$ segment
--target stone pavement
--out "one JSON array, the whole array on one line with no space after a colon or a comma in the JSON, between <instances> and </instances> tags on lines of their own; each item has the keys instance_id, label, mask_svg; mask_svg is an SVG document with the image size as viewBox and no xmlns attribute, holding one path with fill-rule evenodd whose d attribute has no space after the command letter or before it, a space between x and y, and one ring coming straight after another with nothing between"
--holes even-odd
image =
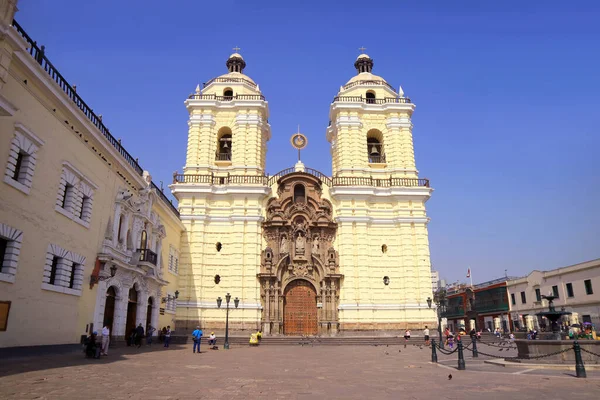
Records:
<instances>
[{"instance_id":1,"label":"stone pavement","mask_svg":"<svg viewBox=\"0 0 600 400\"><path fill-rule=\"evenodd\" d=\"M576 379L570 371L528 371L521 369L502 368L484 364L484 358L472 360L466 351L467 371L456 371L456 355L441 356L439 365L430 364L431 351L427 348L395 346L292 346L234 347L230 350L211 351L205 347L202 354L192 354L191 345L174 346L168 350L155 345L151 348L125 348L111 349L110 355L99 360L84 359L82 353L5 359L0 365L0 399L243 399L422 399L463 399L500 398L533 399L577 396L595 398L600 391L600 372L588 372L588 379Z\"/></svg>"}]
</instances>

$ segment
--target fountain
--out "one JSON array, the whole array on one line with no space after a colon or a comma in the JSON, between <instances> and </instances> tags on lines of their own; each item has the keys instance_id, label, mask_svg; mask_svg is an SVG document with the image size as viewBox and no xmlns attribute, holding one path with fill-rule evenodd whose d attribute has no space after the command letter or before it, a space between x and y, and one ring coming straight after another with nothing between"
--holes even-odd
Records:
<instances>
[{"instance_id":1,"label":"fountain","mask_svg":"<svg viewBox=\"0 0 600 400\"><path fill-rule=\"evenodd\" d=\"M557 298L557 296L551 295L542 295L541 298L548 300L549 304L549 311L545 311L534 314L538 316L546 317L550 322L551 329L552 333L548 339L555 340L561 340L560 328L557 321L562 318L563 315L570 315L572 312L563 311L564 309L560 311L556 311L553 301Z\"/></svg>"}]
</instances>

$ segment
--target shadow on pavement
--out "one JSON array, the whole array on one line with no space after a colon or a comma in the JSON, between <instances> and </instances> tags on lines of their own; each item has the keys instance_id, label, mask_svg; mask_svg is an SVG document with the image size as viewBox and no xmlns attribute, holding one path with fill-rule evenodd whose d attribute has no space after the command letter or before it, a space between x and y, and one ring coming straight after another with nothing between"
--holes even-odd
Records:
<instances>
[{"instance_id":1,"label":"shadow on pavement","mask_svg":"<svg viewBox=\"0 0 600 400\"><path fill-rule=\"evenodd\" d=\"M169 348L165 348L160 344L150 346L146 345L139 348L135 347L129 347L125 345L119 345L109 348L109 356L103 356L99 359L86 358L81 345L43 346L38 347L14 348L9 351L3 351L0 354L1 363L0 364L0 377L2 377L34 371L77 366L84 366L100 364L108 364L123 360L131 356L145 353L185 349L187 346L183 344L171 344Z\"/></svg>"}]
</instances>

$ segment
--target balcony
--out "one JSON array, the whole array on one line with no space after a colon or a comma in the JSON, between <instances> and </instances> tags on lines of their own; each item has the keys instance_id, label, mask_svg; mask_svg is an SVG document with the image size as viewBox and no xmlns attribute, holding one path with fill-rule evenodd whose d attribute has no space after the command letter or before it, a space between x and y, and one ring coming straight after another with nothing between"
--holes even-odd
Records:
<instances>
[{"instance_id":1,"label":"balcony","mask_svg":"<svg viewBox=\"0 0 600 400\"><path fill-rule=\"evenodd\" d=\"M157 265L157 254L152 251L148 249L139 249L137 250L140 254L140 260L139 258L140 263L145 262L145 263L149 263L155 266Z\"/></svg>"},{"instance_id":2,"label":"balcony","mask_svg":"<svg viewBox=\"0 0 600 400\"><path fill-rule=\"evenodd\" d=\"M228 153L216 153L215 161L231 161L232 154L230 152Z\"/></svg>"},{"instance_id":3,"label":"balcony","mask_svg":"<svg viewBox=\"0 0 600 400\"><path fill-rule=\"evenodd\" d=\"M395 90L391 85L386 82L382 80L360 80L353 82L343 86L343 89L346 90L355 86L360 86L358 85L367 86L385 86L391 90L395 92Z\"/></svg>"},{"instance_id":4,"label":"balcony","mask_svg":"<svg viewBox=\"0 0 600 400\"><path fill-rule=\"evenodd\" d=\"M242 78L222 77L218 77L220 78L214 78L203 84L203 87L206 87L213 83L217 82L218 83L243 83L250 86L254 88L258 88L257 87L256 83L252 82L249 80Z\"/></svg>"},{"instance_id":5,"label":"balcony","mask_svg":"<svg viewBox=\"0 0 600 400\"><path fill-rule=\"evenodd\" d=\"M221 101L244 100L257 100L264 101L265 97L262 95L238 94L234 96L220 96L213 94L198 94L194 93L189 96L188 99L195 100L214 100Z\"/></svg>"},{"instance_id":6,"label":"balcony","mask_svg":"<svg viewBox=\"0 0 600 400\"><path fill-rule=\"evenodd\" d=\"M390 97L382 98L368 98L361 96L335 96L332 103L340 102L355 103L380 104L392 104L390 103L410 104L411 102L410 98L405 97L397 98Z\"/></svg>"}]
</instances>

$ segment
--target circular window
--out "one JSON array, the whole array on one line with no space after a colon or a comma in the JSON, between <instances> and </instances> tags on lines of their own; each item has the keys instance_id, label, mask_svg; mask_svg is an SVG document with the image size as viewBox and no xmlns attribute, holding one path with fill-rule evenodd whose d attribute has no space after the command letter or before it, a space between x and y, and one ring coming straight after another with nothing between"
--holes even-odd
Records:
<instances>
[{"instance_id":1,"label":"circular window","mask_svg":"<svg viewBox=\"0 0 600 400\"><path fill-rule=\"evenodd\" d=\"M386 286L389 285L390 280L388 276L384 276L383 279L384 286L385 284Z\"/></svg>"},{"instance_id":2,"label":"circular window","mask_svg":"<svg viewBox=\"0 0 600 400\"><path fill-rule=\"evenodd\" d=\"M385 244L381 246L381 249L382 253L387 253L387 244L386 246Z\"/></svg>"},{"instance_id":3,"label":"circular window","mask_svg":"<svg viewBox=\"0 0 600 400\"><path fill-rule=\"evenodd\" d=\"M216 249L219 253L221 251L222 247L222 246L221 242L217 242L216 245Z\"/></svg>"},{"instance_id":4,"label":"circular window","mask_svg":"<svg viewBox=\"0 0 600 400\"><path fill-rule=\"evenodd\" d=\"M221 279L220 275L216 274L218 275L215 275L214 280L215 284L219 284Z\"/></svg>"}]
</instances>

